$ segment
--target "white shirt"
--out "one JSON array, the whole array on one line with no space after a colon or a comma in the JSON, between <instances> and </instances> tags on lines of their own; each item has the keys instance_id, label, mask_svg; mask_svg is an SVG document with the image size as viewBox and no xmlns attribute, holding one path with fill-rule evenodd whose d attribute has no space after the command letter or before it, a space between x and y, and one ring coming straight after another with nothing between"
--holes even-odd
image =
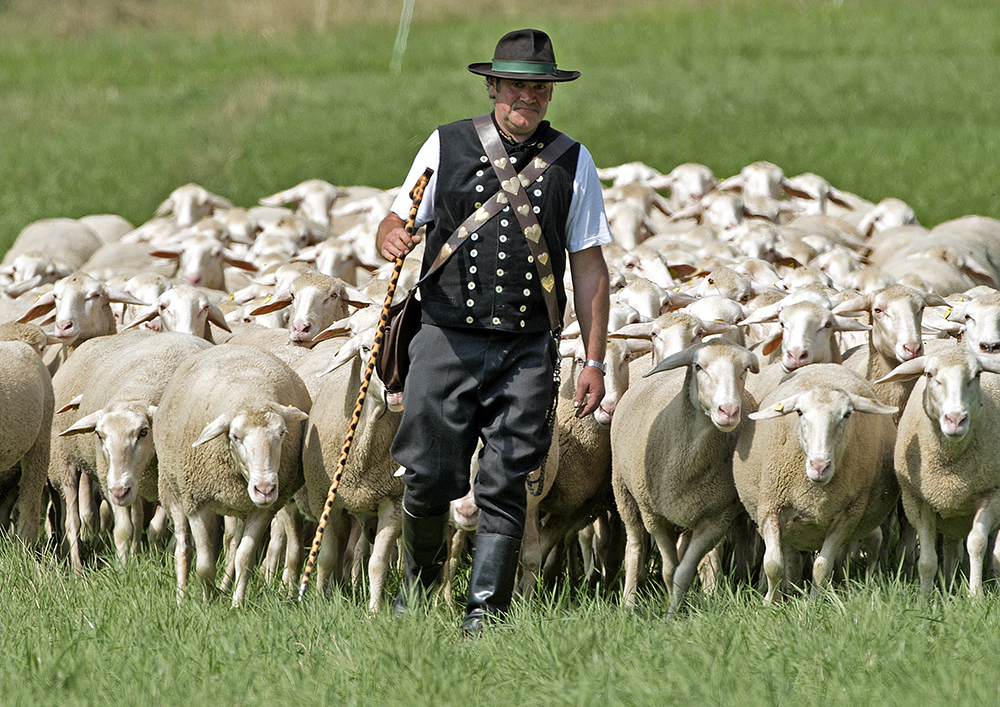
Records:
<instances>
[{"instance_id":1,"label":"white shirt","mask_svg":"<svg viewBox=\"0 0 1000 707\"><path fill-rule=\"evenodd\" d=\"M581 144L573 186L573 193L567 218L567 250L571 253L612 242L612 238L604 208L602 186L598 177L595 163L587 148ZM429 168L435 170L424 192L415 223L418 228L432 220L440 152L439 131L435 130L419 150L402 186L391 207L391 211L405 221L408 217L412 203L409 194L419 177Z\"/></svg>"}]
</instances>

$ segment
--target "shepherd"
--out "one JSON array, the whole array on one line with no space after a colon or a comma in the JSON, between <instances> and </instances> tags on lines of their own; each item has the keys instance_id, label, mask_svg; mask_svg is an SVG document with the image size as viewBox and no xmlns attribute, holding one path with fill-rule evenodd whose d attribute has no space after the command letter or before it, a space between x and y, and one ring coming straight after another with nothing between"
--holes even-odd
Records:
<instances>
[{"instance_id":1,"label":"shepherd","mask_svg":"<svg viewBox=\"0 0 1000 707\"><path fill-rule=\"evenodd\" d=\"M537 29L511 31L499 40L491 62L469 64L468 70L483 77L494 109L488 114L438 127L419 150L391 211L379 225L376 244L382 256L391 261L407 254L421 238L405 231L411 187L428 168L433 171L415 220L416 226L427 225L419 293L422 325L409 347L410 367L403 394L404 414L391 452L405 470L402 531L406 575L393 611L398 615L422 605L440 576L447 552L445 540L450 502L469 492L471 458L482 441L474 493L480 510L462 633L474 636L509 612L526 518L526 481L542 464L551 439L550 414L555 397L554 377L558 369L558 338L568 300L563 277L569 264L575 313L579 321L588 359L577 379L575 398L578 417L592 414L604 398L604 362L609 304L609 277L601 246L612 241L594 160L587 148L551 127L545 117L555 83L574 81L581 73L557 68L550 36Z\"/></svg>"}]
</instances>

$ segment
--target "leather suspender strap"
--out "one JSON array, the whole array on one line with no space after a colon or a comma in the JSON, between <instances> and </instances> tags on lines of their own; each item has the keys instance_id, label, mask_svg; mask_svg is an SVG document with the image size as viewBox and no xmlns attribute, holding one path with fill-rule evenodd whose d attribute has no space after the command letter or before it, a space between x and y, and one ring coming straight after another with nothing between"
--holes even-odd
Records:
<instances>
[{"instance_id":1,"label":"leather suspender strap","mask_svg":"<svg viewBox=\"0 0 1000 707\"><path fill-rule=\"evenodd\" d=\"M563 133L549 145L518 175L508 159L499 134L489 114L473 118L473 123L484 148L501 183L501 189L497 196L509 201L525 236L539 276L549 317L551 330L558 333L561 324L555 289L555 280L546 244L539 224L526 191L527 187L575 142Z\"/></svg>"}]
</instances>

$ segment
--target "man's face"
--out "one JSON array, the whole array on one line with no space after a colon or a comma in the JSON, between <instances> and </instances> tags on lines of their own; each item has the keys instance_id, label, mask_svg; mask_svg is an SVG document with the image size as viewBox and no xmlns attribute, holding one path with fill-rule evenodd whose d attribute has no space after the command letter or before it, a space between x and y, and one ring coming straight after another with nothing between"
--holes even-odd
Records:
<instances>
[{"instance_id":1,"label":"man's face","mask_svg":"<svg viewBox=\"0 0 1000 707\"><path fill-rule=\"evenodd\" d=\"M500 127L518 142L529 138L544 118L552 93L552 82L496 79L490 92L496 100L495 107L495 116Z\"/></svg>"}]
</instances>

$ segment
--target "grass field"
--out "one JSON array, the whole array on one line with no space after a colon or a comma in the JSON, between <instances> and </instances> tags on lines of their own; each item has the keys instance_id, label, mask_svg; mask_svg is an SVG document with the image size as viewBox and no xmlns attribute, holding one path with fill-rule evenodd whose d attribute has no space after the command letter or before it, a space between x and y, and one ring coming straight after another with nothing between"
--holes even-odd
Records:
<instances>
[{"instance_id":1,"label":"grass field","mask_svg":"<svg viewBox=\"0 0 1000 707\"><path fill-rule=\"evenodd\" d=\"M555 125L587 144L601 167L639 159L664 171L684 161L703 162L722 178L761 158L773 161L791 175L809 171L869 199L902 197L928 226L972 212L1000 218L997 115L1000 111L1000 4L966 0L891 0L602 3L590 0L559 2L418 0L400 74L389 71L401 1L177 0L0 0L0 253L26 224L38 218L114 212L140 224L175 186L194 181L243 205L309 178L390 188L400 181L421 141L435 125L488 109L485 89L464 65L488 59L502 31L537 25L552 34L560 66L583 71L580 82L558 87L549 115ZM78 580L50 555L35 563L5 542L0 547L0 704L23 705L663 705L983 705L997 702L1000 684L992 653L1000 648L1000 608L994 591L977 603L957 591L921 601L913 581L886 574L844 586L816 601L797 599L766 609L754 590L724 588L711 599L694 590L686 616L667 624L663 595L648 597L640 615L622 611L612 598L568 587L516 608L510 626L473 643L458 639L458 614L441 606L424 619L367 618L361 598L308 596L300 607L255 580L245 610L232 611L227 602L175 601L172 564L166 555L145 555L124 571L100 566Z\"/></svg>"},{"instance_id":2,"label":"grass field","mask_svg":"<svg viewBox=\"0 0 1000 707\"><path fill-rule=\"evenodd\" d=\"M489 58L500 31L533 23L552 33L560 66L582 70L582 80L558 88L549 113L554 124L588 145L600 167L638 159L665 171L684 161L703 162L722 178L759 159L771 160L791 175L809 171L873 201L892 195L910 202L925 225L972 213L1000 217L997 195L998 42L992 29L1000 23L1000 6L994 3L911 0L822 2L643 2L610 10L598 2L559 3L537 15L526 2L473 3L463 12L458 2L417 2L400 74L389 71L401 2L329 0L329 17L345 18L317 32L310 19L315 3L60 0L38 8L25 0L5 0L0 12L0 251L30 220L110 211L142 223L175 186L194 181L245 206L308 178L389 188L398 184L419 144L435 125L489 109L484 88L464 65Z\"/></svg>"}]
</instances>

